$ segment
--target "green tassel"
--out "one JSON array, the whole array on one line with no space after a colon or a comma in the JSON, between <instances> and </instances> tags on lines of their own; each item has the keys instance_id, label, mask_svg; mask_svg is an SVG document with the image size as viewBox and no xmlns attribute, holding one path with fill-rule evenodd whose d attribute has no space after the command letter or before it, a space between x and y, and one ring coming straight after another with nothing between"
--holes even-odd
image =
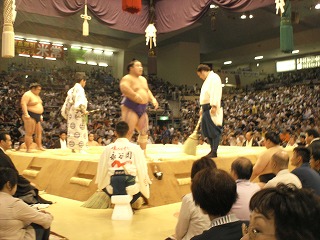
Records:
<instances>
[{"instance_id":1,"label":"green tassel","mask_svg":"<svg viewBox=\"0 0 320 240\"><path fill-rule=\"evenodd\" d=\"M291 2L288 0L285 5L285 10L281 17L280 28L280 50L285 53L290 53L294 50L293 33L293 29L291 21Z\"/></svg>"}]
</instances>

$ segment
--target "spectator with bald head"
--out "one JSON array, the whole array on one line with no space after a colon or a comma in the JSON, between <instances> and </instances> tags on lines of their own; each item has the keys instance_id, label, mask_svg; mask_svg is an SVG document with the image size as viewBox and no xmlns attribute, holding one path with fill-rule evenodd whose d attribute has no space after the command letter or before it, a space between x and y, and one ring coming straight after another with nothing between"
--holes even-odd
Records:
<instances>
[{"instance_id":1,"label":"spectator with bald head","mask_svg":"<svg viewBox=\"0 0 320 240\"><path fill-rule=\"evenodd\" d=\"M289 160L289 156L287 152L283 150L279 151L272 155L271 161L272 171L276 176L272 179L268 181L264 187L264 188L271 187L276 187L279 183L288 184L293 184L298 188L302 188L302 186L301 182L297 176L292 173L290 173L288 168Z\"/></svg>"}]
</instances>

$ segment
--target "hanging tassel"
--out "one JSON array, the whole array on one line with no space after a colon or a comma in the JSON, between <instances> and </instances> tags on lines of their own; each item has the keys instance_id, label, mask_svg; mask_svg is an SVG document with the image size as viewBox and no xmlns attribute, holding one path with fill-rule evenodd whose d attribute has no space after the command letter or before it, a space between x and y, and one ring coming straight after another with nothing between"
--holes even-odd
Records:
<instances>
[{"instance_id":1,"label":"hanging tassel","mask_svg":"<svg viewBox=\"0 0 320 240\"><path fill-rule=\"evenodd\" d=\"M150 49L152 49L154 45L155 48L156 46L156 33L157 31L153 23L150 23L146 29L145 31L146 35L145 33L146 41L146 45L150 44L149 45Z\"/></svg>"},{"instance_id":2,"label":"hanging tassel","mask_svg":"<svg viewBox=\"0 0 320 240\"><path fill-rule=\"evenodd\" d=\"M4 4L4 13L3 11L4 20L2 38L2 57L6 58L10 58L14 57L15 53L15 47L13 21L13 15L15 15L16 14L12 12L14 11L15 13L15 7L13 7L14 3L12 0L5 0L3 4Z\"/></svg>"},{"instance_id":3,"label":"hanging tassel","mask_svg":"<svg viewBox=\"0 0 320 240\"><path fill-rule=\"evenodd\" d=\"M126 11L133 14L136 13L140 12L142 7L142 0L122 0L122 10L125 11Z\"/></svg>"},{"instance_id":4,"label":"hanging tassel","mask_svg":"<svg viewBox=\"0 0 320 240\"><path fill-rule=\"evenodd\" d=\"M88 20L91 20L91 16L88 16L87 13L87 0L85 2L85 7L84 14L80 14L82 15L80 17L84 19L83 26L83 36L88 36L89 34L89 25Z\"/></svg>"},{"instance_id":5,"label":"hanging tassel","mask_svg":"<svg viewBox=\"0 0 320 240\"><path fill-rule=\"evenodd\" d=\"M293 29L291 21L291 2L288 0L285 5L284 11L281 17L280 26L280 50L285 53L290 53L292 52L294 48L293 35Z\"/></svg>"}]
</instances>

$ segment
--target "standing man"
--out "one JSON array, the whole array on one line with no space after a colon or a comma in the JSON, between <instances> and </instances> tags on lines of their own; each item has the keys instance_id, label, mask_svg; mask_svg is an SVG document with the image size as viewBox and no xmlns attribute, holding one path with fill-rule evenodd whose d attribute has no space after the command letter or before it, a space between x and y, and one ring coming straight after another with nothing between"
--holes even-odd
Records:
<instances>
[{"instance_id":1,"label":"standing man","mask_svg":"<svg viewBox=\"0 0 320 240\"><path fill-rule=\"evenodd\" d=\"M100 158L98 165L96 182L98 185L98 189L102 190L110 196L115 195L130 195L133 197L131 204L138 200L142 193L147 198L149 198L149 184L151 184L148 174L147 166L143 151L140 147L128 141L128 135L129 127L126 122L120 121L115 127L117 139L114 143L109 144L105 149ZM140 208L142 203L143 202L137 201L141 203L135 208Z\"/></svg>"},{"instance_id":2,"label":"standing man","mask_svg":"<svg viewBox=\"0 0 320 240\"><path fill-rule=\"evenodd\" d=\"M33 134L35 134L35 140L39 150L44 150L42 143L42 130L41 123L43 120L42 114L44 110L41 99L39 95L41 91L41 85L37 83L32 83L30 86L30 90L24 93L21 99L22 114L22 118L24 123L25 130L25 134L26 152L31 152L30 147L33 141Z\"/></svg>"},{"instance_id":3,"label":"standing man","mask_svg":"<svg viewBox=\"0 0 320 240\"><path fill-rule=\"evenodd\" d=\"M208 139L211 149L210 153L207 156L212 158L217 156L217 151L222 131L223 110L221 106L222 88L221 80L219 76L215 73L211 71L209 66L202 64L200 64L197 69L197 74L204 82L201 89L200 98L200 104L201 106L199 115L202 116L201 126L202 134Z\"/></svg>"},{"instance_id":4,"label":"standing man","mask_svg":"<svg viewBox=\"0 0 320 240\"><path fill-rule=\"evenodd\" d=\"M120 90L124 96L121 107L122 120L128 123L129 127L128 139L131 139L135 129L139 132L138 143L146 156L146 148L148 137L147 133L148 129L148 124L149 120L146 111L147 106L149 101L152 103L155 109L157 109L159 105L156 99L153 95L148 86L147 80L142 76L143 68L141 62L137 60L133 60L128 64L127 68L128 74L123 77L120 82Z\"/></svg>"},{"instance_id":5,"label":"standing man","mask_svg":"<svg viewBox=\"0 0 320 240\"><path fill-rule=\"evenodd\" d=\"M86 80L87 78L85 72L77 72L75 75L75 80L76 82L73 88L68 91L66 99L61 111L62 115L67 121L67 144L68 148L72 149L72 152L79 150L80 153L87 153L83 150L86 146L88 141L87 118L88 113L87 108L88 102L85 93L84 88L86 84Z\"/></svg>"}]
</instances>

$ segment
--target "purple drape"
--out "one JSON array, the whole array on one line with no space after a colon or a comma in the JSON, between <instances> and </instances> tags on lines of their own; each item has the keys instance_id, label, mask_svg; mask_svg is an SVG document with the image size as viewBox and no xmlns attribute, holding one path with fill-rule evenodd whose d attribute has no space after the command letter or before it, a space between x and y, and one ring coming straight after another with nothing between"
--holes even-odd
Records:
<instances>
[{"instance_id":1,"label":"purple drape","mask_svg":"<svg viewBox=\"0 0 320 240\"><path fill-rule=\"evenodd\" d=\"M232 11L247 11L273 4L275 0L188 0L155 0L155 23L158 33L164 33L180 29L188 26L196 22L207 10L212 2L224 9ZM146 3L142 6L142 10L137 15L122 11L122 1L118 0L87 0L89 15L93 15L102 22L112 28L133 33L143 34L149 22L149 7ZM83 11L85 0L16 0L16 10L26 12L49 16L60 17L70 16L80 11Z\"/></svg>"}]
</instances>

